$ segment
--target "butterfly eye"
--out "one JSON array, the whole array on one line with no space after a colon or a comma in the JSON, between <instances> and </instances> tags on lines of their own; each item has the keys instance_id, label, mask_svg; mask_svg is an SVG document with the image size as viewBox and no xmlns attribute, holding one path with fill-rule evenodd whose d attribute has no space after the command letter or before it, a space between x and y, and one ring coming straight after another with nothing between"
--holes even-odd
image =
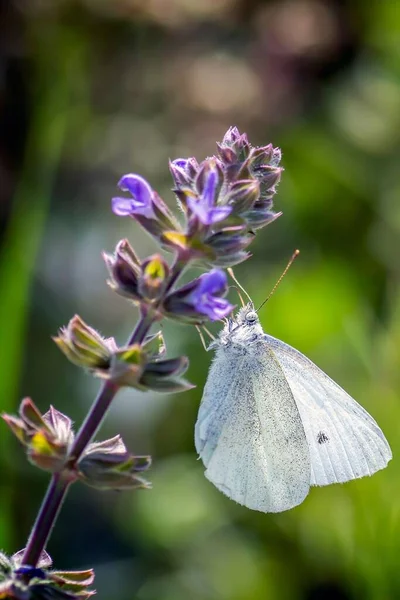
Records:
<instances>
[{"instance_id":1,"label":"butterfly eye","mask_svg":"<svg viewBox=\"0 0 400 600\"><path fill-rule=\"evenodd\" d=\"M247 319L245 320L251 323L257 320L257 313L253 311L251 311L247 313L245 318Z\"/></svg>"}]
</instances>

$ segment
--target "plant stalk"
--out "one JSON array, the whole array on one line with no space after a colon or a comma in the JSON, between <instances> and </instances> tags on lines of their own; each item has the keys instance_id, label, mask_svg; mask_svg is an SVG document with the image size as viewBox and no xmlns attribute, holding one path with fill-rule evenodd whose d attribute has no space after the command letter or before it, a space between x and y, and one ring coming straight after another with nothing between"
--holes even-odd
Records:
<instances>
[{"instance_id":1,"label":"plant stalk","mask_svg":"<svg viewBox=\"0 0 400 600\"><path fill-rule=\"evenodd\" d=\"M27 544L22 561L24 565L36 566L45 547L57 518L72 479L64 478L61 473L55 473L52 477ZM71 449L67 463L71 467L80 457L98 430L113 400L119 389L119 385L107 380L101 387L95 400L88 414L76 436ZM138 344L142 343L154 321L154 316L143 311L126 345ZM168 292L180 276L185 266L177 260L172 268L170 280L167 287Z\"/></svg>"},{"instance_id":2,"label":"plant stalk","mask_svg":"<svg viewBox=\"0 0 400 600\"><path fill-rule=\"evenodd\" d=\"M35 522L25 550L22 563L25 565L36 566L45 547L57 518L70 483L71 482L61 478L59 473L55 473L52 477Z\"/></svg>"}]
</instances>

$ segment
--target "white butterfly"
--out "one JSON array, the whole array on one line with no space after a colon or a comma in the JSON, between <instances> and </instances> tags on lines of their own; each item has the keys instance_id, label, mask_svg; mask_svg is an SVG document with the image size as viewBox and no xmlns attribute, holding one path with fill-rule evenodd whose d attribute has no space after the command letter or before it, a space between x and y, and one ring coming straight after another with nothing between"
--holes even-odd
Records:
<instances>
[{"instance_id":1,"label":"white butterfly","mask_svg":"<svg viewBox=\"0 0 400 600\"><path fill-rule=\"evenodd\" d=\"M344 482L372 474L386 466L392 455L388 442L374 419L352 398L304 355L283 342L264 333L252 303L239 310L234 320L229 320L218 337L209 348L216 348L216 353L207 379L195 429L195 446L206 468L205 475L216 487L230 498L251 509L267 512L281 512L299 505L308 494L310 486Z\"/></svg>"}]
</instances>

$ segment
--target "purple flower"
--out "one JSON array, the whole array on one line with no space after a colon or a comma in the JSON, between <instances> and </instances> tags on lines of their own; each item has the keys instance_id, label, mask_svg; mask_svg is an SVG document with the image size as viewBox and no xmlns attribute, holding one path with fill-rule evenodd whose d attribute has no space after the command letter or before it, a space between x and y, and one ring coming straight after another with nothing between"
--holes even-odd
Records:
<instances>
[{"instance_id":1,"label":"purple flower","mask_svg":"<svg viewBox=\"0 0 400 600\"><path fill-rule=\"evenodd\" d=\"M225 317L232 311L233 307L227 300L221 297L227 290L227 277L224 271L217 269L213 269L212 271L203 275L198 278L198 284L188 299L192 303L195 310L200 313L204 314L212 321L219 320Z\"/></svg>"},{"instance_id":2,"label":"purple flower","mask_svg":"<svg viewBox=\"0 0 400 600\"><path fill-rule=\"evenodd\" d=\"M164 309L168 317L184 322L191 323L201 323L208 319L214 321L222 319L232 311L233 307L228 301L223 298L226 293L228 288L227 281L227 277L224 271L216 269L204 274L180 288L169 294L164 302Z\"/></svg>"},{"instance_id":3,"label":"purple flower","mask_svg":"<svg viewBox=\"0 0 400 600\"><path fill-rule=\"evenodd\" d=\"M154 218L154 214L152 201L153 197L153 191L147 181L138 175L132 174L127 174L122 177L118 184L121 190L130 192L133 198L116 197L112 198L112 209L115 214L119 216L129 216L140 215L150 219Z\"/></svg>"},{"instance_id":4,"label":"purple flower","mask_svg":"<svg viewBox=\"0 0 400 600\"><path fill-rule=\"evenodd\" d=\"M192 212L200 221L204 225L210 225L223 220L231 213L233 207L227 206L217 206L215 203L216 190L218 183L218 174L216 169L209 169L202 194L198 198L194 197L187 197L187 203L189 208Z\"/></svg>"}]
</instances>

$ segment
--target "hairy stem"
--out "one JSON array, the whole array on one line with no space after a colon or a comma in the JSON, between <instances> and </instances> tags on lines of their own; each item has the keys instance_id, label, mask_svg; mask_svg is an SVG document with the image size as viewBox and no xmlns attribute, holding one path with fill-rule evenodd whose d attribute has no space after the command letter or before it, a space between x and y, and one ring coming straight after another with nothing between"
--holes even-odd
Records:
<instances>
[{"instance_id":1,"label":"hairy stem","mask_svg":"<svg viewBox=\"0 0 400 600\"><path fill-rule=\"evenodd\" d=\"M23 564L36 566L48 540L57 518L69 486L72 480L62 477L60 473L55 473L51 480L34 525L23 556ZM88 414L76 436L69 454L68 465L72 467L82 454L87 446L91 441L99 428L120 386L110 381L106 381L101 387L95 400ZM142 343L154 321L154 317L144 309L128 341L128 345L136 343ZM172 267L170 279L165 293L171 289L186 266L177 260Z\"/></svg>"}]
</instances>

